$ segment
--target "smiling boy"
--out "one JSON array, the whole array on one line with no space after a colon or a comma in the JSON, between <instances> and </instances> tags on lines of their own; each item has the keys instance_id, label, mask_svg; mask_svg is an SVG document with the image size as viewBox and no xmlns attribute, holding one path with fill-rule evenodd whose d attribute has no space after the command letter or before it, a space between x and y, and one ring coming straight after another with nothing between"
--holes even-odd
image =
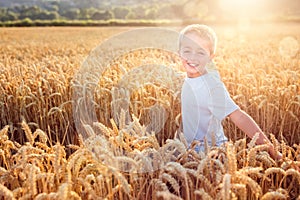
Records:
<instances>
[{"instance_id":1,"label":"smiling boy","mask_svg":"<svg viewBox=\"0 0 300 200\"><path fill-rule=\"evenodd\" d=\"M231 121L251 138L258 132L260 132L256 144L264 144L266 143L270 145L269 150L270 155L277 160L281 157L280 152L275 152L273 145L256 123L248 114L241 110L237 104L232 100L224 84L220 79L217 71L208 72L208 66L213 64L213 59L216 51L217 39L215 32L209 27L205 25L194 24L186 27L180 32L179 41L179 54L186 72L187 76L182 87L181 99L183 131L189 145L195 140L200 141L200 146L196 146L196 151L203 151L205 137L209 145L212 145L214 138L218 147L223 144L228 140L224 133L222 125L222 119L229 117Z\"/></svg>"}]
</instances>

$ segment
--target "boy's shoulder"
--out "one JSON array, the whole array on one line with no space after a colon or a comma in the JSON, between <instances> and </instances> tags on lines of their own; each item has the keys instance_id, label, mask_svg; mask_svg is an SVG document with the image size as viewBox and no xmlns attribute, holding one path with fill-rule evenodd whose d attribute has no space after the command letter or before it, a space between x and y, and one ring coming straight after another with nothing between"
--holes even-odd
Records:
<instances>
[{"instance_id":1,"label":"boy's shoulder","mask_svg":"<svg viewBox=\"0 0 300 200\"><path fill-rule=\"evenodd\" d=\"M221 77L215 63L213 62L209 62L206 66L208 73L210 78L216 78L216 79L221 81Z\"/></svg>"},{"instance_id":2,"label":"boy's shoulder","mask_svg":"<svg viewBox=\"0 0 300 200\"><path fill-rule=\"evenodd\" d=\"M218 70L216 69L208 69L208 73L211 78L215 78L221 81L221 77Z\"/></svg>"},{"instance_id":3,"label":"boy's shoulder","mask_svg":"<svg viewBox=\"0 0 300 200\"><path fill-rule=\"evenodd\" d=\"M212 70L211 72L210 70L206 76L204 76L204 81L208 87L212 89L213 88L222 86L223 84L222 80L218 71L216 70Z\"/></svg>"}]
</instances>

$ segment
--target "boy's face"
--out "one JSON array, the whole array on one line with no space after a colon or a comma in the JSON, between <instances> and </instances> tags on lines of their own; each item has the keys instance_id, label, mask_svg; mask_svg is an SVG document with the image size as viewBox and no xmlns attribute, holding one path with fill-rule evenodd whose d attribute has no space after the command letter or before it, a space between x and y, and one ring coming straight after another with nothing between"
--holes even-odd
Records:
<instances>
[{"instance_id":1,"label":"boy's face","mask_svg":"<svg viewBox=\"0 0 300 200\"><path fill-rule=\"evenodd\" d=\"M208 62L210 62L213 57L213 54L210 54L210 49L211 45L210 42L204 39L194 32L190 32L186 34L185 34L181 41L180 46L179 54L181 58L188 77L192 78L197 77L204 73L205 73L205 67Z\"/></svg>"}]
</instances>

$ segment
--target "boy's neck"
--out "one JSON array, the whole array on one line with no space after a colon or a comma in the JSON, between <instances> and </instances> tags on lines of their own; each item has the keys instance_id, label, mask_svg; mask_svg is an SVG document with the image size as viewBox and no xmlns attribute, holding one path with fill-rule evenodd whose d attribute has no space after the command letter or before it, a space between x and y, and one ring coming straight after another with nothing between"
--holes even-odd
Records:
<instances>
[{"instance_id":1,"label":"boy's neck","mask_svg":"<svg viewBox=\"0 0 300 200\"><path fill-rule=\"evenodd\" d=\"M190 78L197 78L204 75L208 73L207 70L204 70L201 74L200 72L196 74L187 74L187 77Z\"/></svg>"}]
</instances>

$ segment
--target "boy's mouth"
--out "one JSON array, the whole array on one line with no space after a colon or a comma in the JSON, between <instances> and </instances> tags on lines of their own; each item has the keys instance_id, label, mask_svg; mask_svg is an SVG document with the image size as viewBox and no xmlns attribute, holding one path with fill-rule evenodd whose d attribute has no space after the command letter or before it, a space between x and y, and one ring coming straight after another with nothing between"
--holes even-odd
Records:
<instances>
[{"instance_id":1,"label":"boy's mouth","mask_svg":"<svg viewBox=\"0 0 300 200\"><path fill-rule=\"evenodd\" d=\"M200 65L199 64L193 63L187 63L190 67L196 68Z\"/></svg>"}]
</instances>

